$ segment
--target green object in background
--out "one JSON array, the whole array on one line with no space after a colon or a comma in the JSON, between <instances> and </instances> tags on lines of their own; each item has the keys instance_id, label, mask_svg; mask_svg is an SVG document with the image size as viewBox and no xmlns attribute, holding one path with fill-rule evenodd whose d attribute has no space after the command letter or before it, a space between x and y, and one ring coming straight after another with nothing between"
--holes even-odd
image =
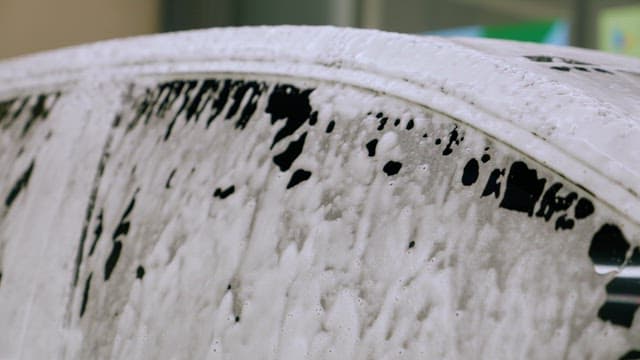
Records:
<instances>
[{"instance_id":1,"label":"green object in background","mask_svg":"<svg viewBox=\"0 0 640 360\"><path fill-rule=\"evenodd\" d=\"M554 19L552 20L544 20L505 25L481 26L473 26L433 31L426 33L442 36L454 36L477 37L491 38L522 41L560 45L569 45L569 25L567 21L560 19Z\"/></svg>"},{"instance_id":2,"label":"green object in background","mask_svg":"<svg viewBox=\"0 0 640 360\"><path fill-rule=\"evenodd\" d=\"M504 39L522 41L541 43L544 43L548 35L553 29L556 22L553 20L549 21L543 21L529 22L509 25L489 26L484 27L484 32L483 37L500 39Z\"/></svg>"},{"instance_id":3,"label":"green object in background","mask_svg":"<svg viewBox=\"0 0 640 360\"><path fill-rule=\"evenodd\" d=\"M617 7L602 10L598 16L598 47L600 50L640 57L640 5Z\"/></svg>"}]
</instances>

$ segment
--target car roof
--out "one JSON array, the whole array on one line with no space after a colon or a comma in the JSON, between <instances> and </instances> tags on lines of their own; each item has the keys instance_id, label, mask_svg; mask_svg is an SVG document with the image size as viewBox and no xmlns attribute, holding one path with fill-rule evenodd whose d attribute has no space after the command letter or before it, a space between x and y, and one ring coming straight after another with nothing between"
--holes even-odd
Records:
<instances>
[{"instance_id":1,"label":"car roof","mask_svg":"<svg viewBox=\"0 0 640 360\"><path fill-rule=\"evenodd\" d=\"M450 116L514 148L581 186L637 224L640 220L640 89L640 60L582 49L483 39L444 38L329 27L305 27L284 26L213 29L163 34L107 41L0 61L0 94L51 84L143 74L167 74L222 72L281 75L339 82L369 89L414 102Z\"/></svg>"}]
</instances>

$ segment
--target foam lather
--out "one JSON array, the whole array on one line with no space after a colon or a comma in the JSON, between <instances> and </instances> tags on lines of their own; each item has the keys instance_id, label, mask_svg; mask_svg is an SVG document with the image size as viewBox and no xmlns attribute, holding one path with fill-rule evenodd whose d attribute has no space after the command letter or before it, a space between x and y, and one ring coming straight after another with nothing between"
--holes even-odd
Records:
<instances>
[{"instance_id":1,"label":"foam lather","mask_svg":"<svg viewBox=\"0 0 640 360\"><path fill-rule=\"evenodd\" d=\"M305 27L264 27L202 30L104 42L0 61L0 268L0 358L121 359L630 359L640 354L640 147L640 61L592 51L499 41L411 36L364 30Z\"/></svg>"}]
</instances>

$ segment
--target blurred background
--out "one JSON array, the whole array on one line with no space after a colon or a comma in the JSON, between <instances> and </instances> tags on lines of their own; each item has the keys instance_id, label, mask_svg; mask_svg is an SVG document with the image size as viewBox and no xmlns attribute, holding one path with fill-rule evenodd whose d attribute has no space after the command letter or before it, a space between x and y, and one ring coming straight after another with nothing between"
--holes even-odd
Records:
<instances>
[{"instance_id":1,"label":"blurred background","mask_svg":"<svg viewBox=\"0 0 640 360\"><path fill-rule=\"evenodd\" d=\"M0 59L33 52L111 38L171 31L224 26L295 24L351 26L415 34L433 34L447 36L470 36L509 39L592 48L640 57L640 0L107 0L0 0Z\"/></svg>"}]
</instances>

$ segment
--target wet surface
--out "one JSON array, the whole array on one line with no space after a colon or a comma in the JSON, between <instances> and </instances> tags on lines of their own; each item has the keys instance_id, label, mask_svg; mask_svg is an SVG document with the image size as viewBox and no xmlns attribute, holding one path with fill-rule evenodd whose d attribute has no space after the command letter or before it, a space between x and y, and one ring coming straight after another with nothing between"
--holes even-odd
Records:
<instances>
[{"instance_id":1,"label":"wet surface","mask_svg":"<svg viewBox=\"0 0 640 360\"><path fill-rule=\"evenodd\" d=\"M549 263L539 250L568 257L576 269L588 262L618 273L598 290L607 292L606 301L597 308L572 308L578 317L626 329L632 327L640 289L638 278L628 272L640 263L640 253L625 236L621 228L589 194L530 159L488 139L452 119L404 104L390 106L376 94L353 92L370 103L359 112L337 101L334 111L322 106L330 92L321 84L276 82L270 79L222 78L171 79L154 85L132 85L136 92L115 117L94 173L79 227L73 281L73 315L88 336L82 347L85 355L116 338L118 321L134 318L128 309L135 309L147 322L158 318L156 313L177 314L167 303L179 308L183 317L192 315L181 306L203 309L220 324L256 327L256 292L263 287L246 267L256 266L262 275L275 271L294 273L285 257L303 250L314 229L330 229L314 246L328 254L320 269L303 270L310 276L334 277L342 271L362 278L363 283L342 279L341 286L359 290L358 300L367 306L356 312L358 332L369 334L386 294L368 283L405 284L406 292L419 290L424 308L411 316L424 320L428 314L450 314L441 304L455 304L454 314L428 324L472 338L485 330L465 314L474 314L497 327L520 326L493 305L500 303L511 309L520 309L516 299L500 289L516 285L529 295L542 292L531 273L539 270L549 282L548 299L562 299L575 274L562 272L564 264ZM37 96L0 102L0 126L16 113L35 119L20 126L19 133L29 134L50 115L52 99ZM7 190L5 207L18 206L37 176L41 163L26 150L18 153L25 158ZM530 304L533 328L539 338L551 341L536 321L556 303ZM147 311L134 302L141 285L153 306ZM403 302L410 296L400 292L394 312L414 311ZM324 290L317 303L348 301ZM598 289L586 287L576 290L581 298L591 298ZM371 350L377 335L365 335L359 339ZM508 247L504 243L522 237L523 245ZM487 305L485 291L490 291L497 300ZM261 318L269 317L274 308L260 309ZM394 319L388 331L402 333ZM369 243L353 246L355 239L372 239ZM197 302L182 298L187 288ZM206 270L187 270L194 262ZM410 275L399 275L414 268L420 270ZM434 280L455 273L458 278ZM492 285L483 290L478 286L486 281ZM181 273L195 277L196 286ZM270 255L285 271L273 266ZM428 342L429 336L411 335ZM290 295L273 296L275 302ZM317 279L296 285L319 283ZM450 298L437 297L448 291ZM293 287L291 299L299 295ZM280 291L276 283L268 288Z\"/></svg>"}]
</instances>

